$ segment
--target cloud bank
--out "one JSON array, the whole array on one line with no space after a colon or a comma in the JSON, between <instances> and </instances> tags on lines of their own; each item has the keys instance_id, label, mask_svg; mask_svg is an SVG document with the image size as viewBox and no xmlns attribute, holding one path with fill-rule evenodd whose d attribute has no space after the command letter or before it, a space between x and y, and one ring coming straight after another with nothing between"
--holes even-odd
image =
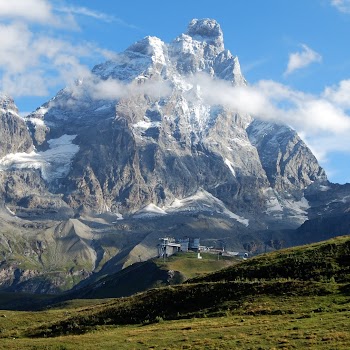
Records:
<instances>
[{"instance_id":1,"label":"cloud bank","mask_svg":"<svg viewBox=\"0 0 350 350\"><path fill-rule=\"evenodd\" d=\"M349 107L350 103L345 98L347 92L350 92L350 81L342 81L338 87L327 88L319 96L305 93L291 88L285 85L269 80L262 80L253 85L243 86L233 86L228 82L220 80L216 80L205 74L197 74L190 82L199 86L203 98L209 104L217 104L226 106L238 112L250 114L256 118L279 123L285 123L290 125L294 128L315 135L324 132L329 132L337 134L350 131L350 119L343 107L345 105Z\"/></svg>"},{"instance_id":2,"label":"cloud bank","mask_svg":"<svg viewBox=\"0 0 350 350\"><path fill-rule=\"evenodd\" d=\"M79 83L72 86L68 90L72 97L72 101L68 100L68 104L74 104L76 100L78 100L83 97L87 97L94 100L108 100L114 102L123 98L130 98L139 95L146 95L152 98L162 98L170 96L172 91L170 81L161 81L149 79L146 79L142 81L133 81L129 83L125 83L119 80L111 79L104 80L97 77L90 73L85 75L84 79Z\"/></svg>"},{"instance_id":3,"label":"cloud bank","mask_svg":"<svg viewBox=\"0 0 350 350\"><path fill-rule=\"evenodd\" d=\"M46 23L46 24L55 22L54 16L52 12L52 8L49 2L45 0L27 0L23 1L0 1L0 18L20 19L31 22Z\"/></svg>"},{"instance_id":4,"label":"cloud bank","mask_svg":"<svg viewBox=\"0 0 350 350\"><path fill-rule=\"evenodd\" d=\"M184 84L189 89L185 93L185 98L195 104L201 102L210 105L221 105L235 113L249 114L255 118L270 122L288 125L297 131L315 154L319 160L325 160L328 154L335 151L350 152L350 145L348 141L350 132L350 117L347 112L350 107L350 103L347 97L350 93L350 80L341 81L338 85L325 88L320 94L309 94L270 80L262 80L254 84L245 86L233 86L231 82L217 79L205 73L199 73L193 76L188 77ZM95 100L108 100L115 101L121 98L128 98L135 95L144 94L154 98L166 98L171 96L174 86L170 80L160 80L146 79L142 83L134 81L128 84L114 79L102 80L90 74L82 83L71 90L73 99L72 104L84 94Z\"/></svg>"},{"instance_id":5,"label":"cloud bank","mask_svg":"<svg viewBox=\"0 0 350 350\"><path fill-rule=\"evenodd\" d=\"M342 80L337 86L327 87L324 91L323 96L330 101L335 104L347 110L350 109L350 80Z\"/></svg>"}]
</instances>

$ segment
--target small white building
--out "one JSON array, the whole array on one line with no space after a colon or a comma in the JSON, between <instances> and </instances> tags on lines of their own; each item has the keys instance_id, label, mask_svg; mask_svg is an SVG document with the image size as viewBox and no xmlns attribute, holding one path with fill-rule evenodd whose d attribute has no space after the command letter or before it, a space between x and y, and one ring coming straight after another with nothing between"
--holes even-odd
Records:
<instances>
[{"instance_id":1,"label":"small white building","mask_svg":"<svg viewBox=\"0 0 350 350\"><path fill-rule=\"evenodd\" d=\"M157 245L158 251L158 257L165 257L170 256L179 251L183 252L187 252L191 250L199 252L199 251L204 250L202 245L200 247L200 238L193 238L185 237L181 239L176 240L170 237L164 237L159 239L160 243Z\"/></svg>"}]
</instances>

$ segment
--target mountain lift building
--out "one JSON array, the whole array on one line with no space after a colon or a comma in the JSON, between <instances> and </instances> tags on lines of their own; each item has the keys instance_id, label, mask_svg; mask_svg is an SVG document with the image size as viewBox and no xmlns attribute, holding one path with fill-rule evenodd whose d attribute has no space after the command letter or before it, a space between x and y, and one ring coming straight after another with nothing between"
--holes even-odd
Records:
<instances>
[{"instance_id":1,"label":"mountain lift building","mask_svg":"<svg viewBox=\"0 0 350 350\"><path fill-rule=\"evenodd\" d=\"M170 256L177 252L187 252L190 250L199 252L201 247L200 244L200 239L198 238L193 238L187 237L180 239L177 240L173 238L167 237L163 237L165 238L159 238L160 242L157 247L158 247L158 257L165 257Z\"/></svg>"}]
</instances>

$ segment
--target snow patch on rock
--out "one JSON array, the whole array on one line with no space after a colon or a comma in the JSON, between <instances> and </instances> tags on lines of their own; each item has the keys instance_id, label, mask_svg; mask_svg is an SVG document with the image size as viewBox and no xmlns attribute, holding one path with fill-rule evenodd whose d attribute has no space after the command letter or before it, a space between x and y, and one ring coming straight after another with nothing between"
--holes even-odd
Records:
<instances>
[{"instance_id":1,"label":"snow patch on rock","mask_svg":"<svg viewBox=\"0 0 350 350\"><path fill-rule=\"evenodd\" d=\"M216 213L224 215L231 218L245 226L249 226L249 220L234 213L226 208L225 204L220 200L208 192L200 188L194 195L184 198L180 199L176 199L168 206L164 208L168 213L172 213L180 211L197 212L203 211Z\"/></svg>"},{"instance_id":2,"label":"snow patch on rock","mask_svg":"<svg viewBox=\"0 0 350 350\"><path fill-rule=\"evenodd\" d=\"M231 172L234 177L236 177L236 173L233 167L233 164L226 158L225 157L225 161L224 161L226 165L227 165Z\"/></svg>"},{"instance_id":3,"label":"snow patch on rock","mask_svg":"<svg viewBox=\"0 0 350 350\"><path fill-rule=\"evenodd\" d=\"M8 109L0 108L0 112L5 114L8 113L9 113L17 117L21 117L20 116L17 112L16 110L12 109Z\"/></svg>"},{"instance_id":4,"label":"snow patch on rock","mask_svg":"<svg viewBox=\"0 0 350 350\"><path fill-rule=\"evenodd\" d=\"M69 172L72 160L75 155L79 150L79 146L72 143L77 135L68 135L66 134L56 139L52 139L48 141L50 148L43 152L39 152L33 151L29 153L22 152L18 153L11 153L0 159L0 171L11 169L40 169L43 178L48 182L66 176Z\"/></svg>"},{"instance_id":5,"label":"snow patch on rock","mask_svg":"<svg viewBox=\"0 0 350 350\"><path fill-rule=\"evenodd\" d=\"M266 214L275 218L281 220L285 217L293 217L298 220L301 224L305 222L308 218L307 210L311 207L305 197L303 197L298 201L292 198L285 198L281 197L278 193L271 188L263 190L266 197L266 206L267 208L265 212Z\"/></svg>"},{"instance_id":6,"label":"snow patch on rock","mask_svg":"<svg viewBox=\"0 0 350 350\"><path fill-rule=\"evenodd\" d=\"M146 217L159 216L166 215L167 213L166 211L152 203L149 204L137 212L134 216L134 218L142 218Z\"/></svg>"},{"instance_id":7,"label":"snow patch on rock","mask_svg":"<svg viewBox=\"0 0 350 350\"><path fill-rule=\"evenodd\" d=\"M161 123L159 122L152 122L145 118L145 119L134 124L131 125L135 128L144 129L146 130L153 127L159 127Z\"/></svg>"}]
</instances>

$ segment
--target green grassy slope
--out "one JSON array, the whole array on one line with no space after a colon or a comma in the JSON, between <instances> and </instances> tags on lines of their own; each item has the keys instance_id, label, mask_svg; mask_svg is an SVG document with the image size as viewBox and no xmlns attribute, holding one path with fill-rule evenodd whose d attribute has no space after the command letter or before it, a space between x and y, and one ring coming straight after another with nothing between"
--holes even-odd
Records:
<instances>
[{"instance_id":1,"label":"green grassy slope","mask_svg":"<svg viewBox=\"0 0 350 350\"><path fill-rule=\"evenodd\" d=\"M99 325L107 325L149 323L165 320L223 315L228 312L241 313L244 305L256 299L273 298L286 298L290 301L297 297L312 298L318 298L330 296L334 298L343 297L349 294L349 269L350 265L349 256L350 237L342 237L310 246L293 248L257 257L234 266L201 278L193 279L191 283L154 289L127 298L117 299L102 305L85 310L78 314L56 323L31 330L28 334L39 336L54 336L67 333L79 334ZM298 268L299 260L303 262L302 267ZM313 306L317 310L317 301ZM345 307L350 310L348 302ZM288 312L294 313L291 307Z\"/></svg>"},{"instance_id":2,"label":"green grassy slope","mask_svg":"<svg viewBox=\"0 0 350 350\"><path fill-rule=\"evenodd\" d=\"M338 286L316 282L294 281L286 281L284 282L235 282L201 283L154 289L128 298L124 298L109 302L100 306L92 307L64 320L29 331L27 335L36 336L54 336L66 334L80 334L93 329L98 325L116 325L150 323L158 322L164 320L210 316L211 317L224 315L227 310L239 310L243 303L253 296L257 297L266 296L285 296L289 297L296 296L325 296L341 292Z\"/></svg>"},{"instance_id":3,"label":"green grassy slope","mask_svg":"<svg viewBox=\"0 0 350 350\"><path fill-rule=\"evenodd\" d=\"M350 282L350 236L342 236L322 242L309 245L286 249L255 257L240 264L193 280L192 282L210 282L227 280L230 281L240 279L248 280L261 279L271 280L280 278L305 280L324 281L334 280L337 282Z\"/></svg>"},{"instance_id":4,"label":"green grassy slope","mask_svg":"<svg viewBox=\"0 0 350 350\"><path fill-rule=\"evenodd\" d=\"M219 258L216 254L206 253L201 253L202 260L197 258L197 253L189 252L187 253L179 253L172 256L168 258L164 261L161 259L156 259L155 261L160 268L168 270L179 271L181 274L183 279L185 280L217 271L229 266L234 265L242 261L240 258L236 257L219 256Z\"/></svg>"},{"instance_id":5,"label":"green grassy slope","mask_svg":"<svg viewBox=\"0 0 350 350\"><path fill-rule=\"evenodd\" d=\"M74 310L52 310L36 313L10 312L0 313L0 349L47 349L54 350L135 349L252 349L308 349L327 350L331 349L346 350L350 349L349 316L349 296L331 294L326 296L295 296L291 297L285 296L274 297L258 296L245 300L239 310L230 310L217 317L207 317L168 321L161 321L151 324L118 326L110 325L104 325L96 326L93 331L78 335L70 335L67 328L67 335L51 338L29 338L23 335L27 329L36 325L43 325L53 320L62 320L84 311L80 309Z\"/></svg>"}]
</instances>

